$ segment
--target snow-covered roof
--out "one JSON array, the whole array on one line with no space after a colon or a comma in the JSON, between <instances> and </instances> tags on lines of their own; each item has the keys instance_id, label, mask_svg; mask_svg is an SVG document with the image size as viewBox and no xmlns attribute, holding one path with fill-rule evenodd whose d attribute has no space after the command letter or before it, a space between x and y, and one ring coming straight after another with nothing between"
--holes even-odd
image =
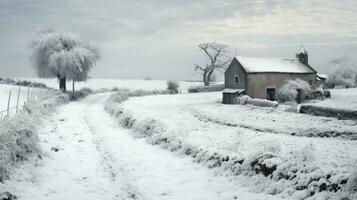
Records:
<instances>
[{"instance_id":1,"label":"snow-covered roof","mask_svg":"<svg viewBox=\"0 0 357 200\"><path fill-rule=\"evenodd\" d=\"M292 59L272 58L250 57L243 57L237 56L236 58L243 67L247 72L247 73L268 72L290 73L314 73L314 71L308 66L303 64L297 59Z\"/></svg>"},{"instance_id":2,"label":"snow-covered roof","mask_svg":"<svg viewBox=\"0 0 357 200\"><path fill-rule=\"evenodd\" d=\"M244 89L239 89L225 88L223 91L223 93L240 93L244 92Z\"/></svg>"},{"instance_id":3,"label":"snow-covered roof","mask_svg":"<svg viewBox=\"0 0 357 200\"><path fill-rule=\"evenodd\" d=\"M325 74L321 74L317 73L317 75L318 77L323 79L327 79L327 76L329 75Z\"/></svg>"}]
</instances>

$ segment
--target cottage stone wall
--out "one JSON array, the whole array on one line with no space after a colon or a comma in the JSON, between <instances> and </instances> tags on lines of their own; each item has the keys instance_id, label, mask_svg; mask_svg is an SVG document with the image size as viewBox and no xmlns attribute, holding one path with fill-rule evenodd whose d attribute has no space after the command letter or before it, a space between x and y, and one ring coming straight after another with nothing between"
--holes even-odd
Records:
<instances>
[{"instance_id":1,"label":"cottage stone wall","mask_svg":"<svg viewBox=\"0 0 357 200\"><path fill-rule=\"evenodd\" d=\"M247 75L245 71L238 61L235 59L234 58L230 65L225 72L225 88L241 89L245 89L246 87ZM238 76L238 83L236 83L236 76Z\"/></svg>"},{"instance_id":2,"label":"cottage stone wall","mask_svg":"<svg viewBox=\"0 0 357 200\"><path fill-rule=\"evenodd\" d=\"M288 80L293 80L298 78L303 80L311 84L313 89L315 89L317 84L317 81L316 76L314 73L308 74L303 74L283 73L256 73L252 74L247 74L247 83L246 94L253 98L259 98L266 99L267 97L267 88L275 88L276 92L281 86L285 80L290 79Z\"/></svg>"}]
</instances>

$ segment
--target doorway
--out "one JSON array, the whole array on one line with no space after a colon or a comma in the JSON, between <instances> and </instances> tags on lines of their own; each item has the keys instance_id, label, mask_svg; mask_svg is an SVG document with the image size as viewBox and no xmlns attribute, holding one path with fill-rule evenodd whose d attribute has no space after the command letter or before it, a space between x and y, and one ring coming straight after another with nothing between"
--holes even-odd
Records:
<instances>
[{"instance_id":1,"label":"doorway","mask_svg":"<svg viewBox=\"0 0 357 200\"><path fill-rule=\"evenodd\" d=\"M268 88L266 89L267 91L267 99L271 101L276 101L276 89L274 88Z\"/></svg>"}]
</instances>

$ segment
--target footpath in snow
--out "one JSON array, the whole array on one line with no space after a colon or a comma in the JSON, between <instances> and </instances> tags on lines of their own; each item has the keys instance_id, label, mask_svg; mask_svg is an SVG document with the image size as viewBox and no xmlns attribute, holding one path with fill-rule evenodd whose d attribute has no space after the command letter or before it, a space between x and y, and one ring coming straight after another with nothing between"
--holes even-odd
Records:
<instances>
[{"instance_id":1,"label":"footpath in snow","mask_svg":"<svg viewBox=\"0 0 357 200\"><path fill-rule=\"evenodd\" d=\"M45 153L44 158L36 161L35 167L29 163L22 166L13 176L11 180L0 186L14 194L20 199L84 199L88 200L95 199L127 199L180 200L185 199L189 200L230 199L279 199L275 196L251 193L232 177L215 176L214 171L194 163L187 157L182 157L148 144L142 139L136 139L130 136L127 130L120 127L103 109L103 105L109 94L101 94L88 97L78 102L71 103L62 107L45 123L45 127L40 131L41 145Z\"/></svg>"}]
</instances>

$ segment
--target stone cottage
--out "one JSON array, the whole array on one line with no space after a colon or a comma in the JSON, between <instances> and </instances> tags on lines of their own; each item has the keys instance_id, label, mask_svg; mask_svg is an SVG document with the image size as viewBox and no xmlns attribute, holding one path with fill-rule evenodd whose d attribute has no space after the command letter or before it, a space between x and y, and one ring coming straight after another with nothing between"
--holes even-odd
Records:
<instances>
[{"instance_id":1,"label":"stone cottage","mask_svg":"<svg viewBox=\"0 0 357 200\"><path fill-rule=\"evenodd\" d=\"M242 57L238 56L234 58L225 72L225 89L223 92L223 103L235 103L236 96L240 94L245 94L253 98L258 98L272 100L276 100L276 90L281 87L284 81L290 79L302 79L309 83L312 87L314 89L320 84L317 76L317 72L308 64L308 54L306 50L302 48L301 52L296 54L296 58L289 59L273 58Z\"/></svg>"}]
</instances>

